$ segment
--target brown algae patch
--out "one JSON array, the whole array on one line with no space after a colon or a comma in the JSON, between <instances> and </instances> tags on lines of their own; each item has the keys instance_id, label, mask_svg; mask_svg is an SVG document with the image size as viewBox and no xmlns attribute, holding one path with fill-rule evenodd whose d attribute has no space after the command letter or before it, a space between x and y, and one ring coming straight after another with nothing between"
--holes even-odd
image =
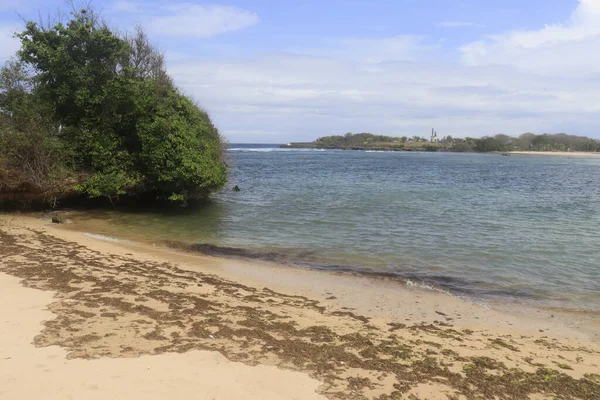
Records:
<instances>
[{"instance_id":1,"label":"brown algae patch","mask_svg":"<svg viewBox=\"0 0 600 400\"><path fill-rule=\"evenodd\" d=\"M598 353L594 350L569 346L547 339L509 339L480 334L471 330L456 331L448 322L405 324L392 321L375 321L349 311L330 309L316 300L244 285L212 275L180 269L169 263L141 261L129 256L109 255L36 231L6 227L0 227L0 271L22 278L27 286L56 292L56 302L49 307L57 318L48 322L35 340L37 346L61 345L69 350L69 357L89 358L110 357L131 357L168 352L185 352L197 349L217 351L232 360L251 365L267 364L306 372L323 382L322 393L332 399L385 399L417 398L421 387L447 388L448 398L485 399L527 399L534 395L563 399L600 399L600 379L596 373L576 374L573 368L583 365L590 367L598 362ZM537 354L545 354L543 364ZM577 359L574 364L562 359Z\"/></svg>"}]
</instances>

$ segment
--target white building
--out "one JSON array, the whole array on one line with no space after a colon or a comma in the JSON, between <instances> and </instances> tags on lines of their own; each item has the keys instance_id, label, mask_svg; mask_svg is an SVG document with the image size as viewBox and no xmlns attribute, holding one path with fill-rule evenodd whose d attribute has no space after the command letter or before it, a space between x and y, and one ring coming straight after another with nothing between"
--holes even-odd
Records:
<instances>
[{"instance_id":1,"label":"white building","mask_svg":"<svg viewBox=\"0 0 600 400\"><path fill-rule=\"evenodd\" d=\"M431 138L430 141L431 143L435 143L439 142L439 139L437 135L437 132L432 128Z\"/></svg>"}]
</instances>

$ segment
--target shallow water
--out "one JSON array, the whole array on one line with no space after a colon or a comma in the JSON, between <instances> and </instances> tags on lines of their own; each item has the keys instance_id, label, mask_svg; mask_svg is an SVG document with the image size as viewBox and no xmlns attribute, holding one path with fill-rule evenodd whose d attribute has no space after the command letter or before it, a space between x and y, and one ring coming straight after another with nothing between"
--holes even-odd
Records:
<instances>
[{"instance_id":1,"label":"shallow water","mask_svg":"<svg viewBox=\"0 0 600 400\"><path fill-rule=\"evenodd\" d=\"M228 152L231 169L228 188L215 196L208 206L174 212L152 213L95 212L112 226L110 234L126 238L214 245L244 249L242 255L269 259L334 270L344 270L390 275L444 289L453 293L484 299L522 301L547 306L584 310L600 311L600 157L503 156L487 154L290 150L265 146L234 145ZM203 246L203 250L225 253L229 251ZM239 185L241 192L231 191L232 185Z\"/></svg>"}]
</instances>

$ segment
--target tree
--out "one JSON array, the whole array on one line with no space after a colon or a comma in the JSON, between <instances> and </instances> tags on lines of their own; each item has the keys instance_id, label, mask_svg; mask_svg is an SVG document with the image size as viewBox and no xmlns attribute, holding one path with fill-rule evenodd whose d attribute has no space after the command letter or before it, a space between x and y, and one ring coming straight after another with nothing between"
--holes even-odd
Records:
<instances>
[{"instance_id":1,"label":"tree","mask_svg":"<svg viewBox=\"0 0 600 400\"><path fill-rule=\"evenodd\" d=\"M158 87L164 90L173 88L173 82L167 73L164 63L164 56L149 40L144 30L140 25L135 26L133 34L125 34L124 39L128 45L128 51L125 52L121 61L121 65L127 66L130 74L137 78L146 78L155 81Z\"/></svg>"},{"instance_id":2,"label":"tree","mask_svg":"<svg viewBox=\"0 0 600 400\"><path fill-rule=\"evenodd\" d=\"M25 70L33 70L32 87L25 92L16 65L9 64L3 73L11 89L2 91L0 106L4 110L6 104L15 104L14 98L21 91L45 106L56 130L61 129L55 135L63 147L62 154L69 154L69 167L84 179L74 187L91 197L105 196L112 199L122 195L135 195L182 200L202 197L223 186L226 180L226 169L221 154L221 137L208 115L175 88L164 67L164 57L148 40L143 30L137 26L133 35L116 36L92 11L87 9L73 13L70 21L47 28L33 22L28 22L24 31L17 35L21 42L18 64Z\"/></svg>"},{"instance_id":3,"label":"tree","mask_svg":"<svg viewBox=\"0 0 600 400\"><path fill-rule=\"evenodd\" d=\"M32 85L32 79L25 69L24 64L20 61L13 58L6 62L0 71L0 112L5 113L11 113L17 110L20 105L31 91Z\"/></svg>"},{"instance_id":4,"label":"tree","mask_svg":"<svg viewBox=\"0 0 600 400\"><path fill-rule=\"evenodd\" d=\"M481 152L498 151L506 151L506 144L502 141L503 137L498 138L494 137L485 136L476 141L475 148L476 150Z\"/></svg>"},{"instance_id":5,"label":"tree","mask_svg":"<svg viewBox=\"0 0 600 400\"><path fill-rule=\"evenodd\" d=\"M58 126L53 120L50 108L32 92L33 84L32 77L21 62L13 58L7 62L0 71L0 192L7 192L29 188L37 192L37 197L43 201L54 201L59 193L67 188L60 184L68 180L70 173L64 168L68 154L58 137L59 131Z\"/></svg>"},{"instance_id":6,"label":"tree","mask_svg":"<svg viewBox=\"0 0 600 400\"><path fill-rule=\"evenodd\" d=\"M494 136L495 144L499 149L500 150L504 151L508 149L512 146L512 138L509 136L505 134L497 134Z\"/></svg>"},{"instance_id":7,"label":"tree","mask_svg":"<svg viewBox=\"0 0 600 400\"><path fill-rule=\"evenodd\" d=\"M517 143L520 149L527 150L529 150L531 146L532 142L535 138L537 136L533 133L531 133L527 132L529 133L524 133L519 136L517 140Z\"/></svg>"}]
</instances>

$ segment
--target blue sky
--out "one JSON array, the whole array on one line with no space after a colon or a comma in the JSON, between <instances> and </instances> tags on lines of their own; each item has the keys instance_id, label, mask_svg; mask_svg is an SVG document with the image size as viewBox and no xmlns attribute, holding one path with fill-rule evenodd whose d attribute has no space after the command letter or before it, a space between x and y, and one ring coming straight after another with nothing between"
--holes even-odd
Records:
<instances>
[{"instance_id":1,"label":"blue sky","mask_svg":"<svg viewBox=\"0 0 600 400\"><path fill-rule=\"evenodd\" d=\"M136 24L144 25L153 41L166 53L170 72L184 92L194 97L211 115L224 136L231 142L283 142L313 139L322 135L364 131L395 135L426 135L434 126L441 135L480 136L503 132L514 136L524 132L566 132L600 138L600 0L252 0L211 1L95 0L92 4L100 10L111 27L124 31ZM34 0L0 1L0 60L10 56L19 46L10 34L23 26L20 16L30 19L68 9L63 1Z\"/></svg>"}]
</instances>

